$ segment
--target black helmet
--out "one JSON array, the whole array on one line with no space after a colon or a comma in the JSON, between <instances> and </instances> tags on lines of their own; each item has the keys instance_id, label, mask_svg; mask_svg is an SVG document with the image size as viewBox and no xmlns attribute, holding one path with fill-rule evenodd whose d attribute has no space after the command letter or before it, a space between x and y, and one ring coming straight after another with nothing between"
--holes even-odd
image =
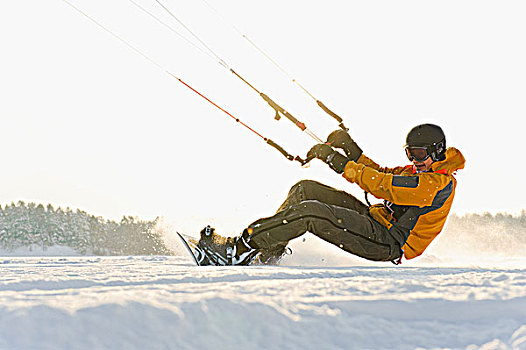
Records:
<instances>
[{"instance_id":1,"label":"black helmet","mask_svg":"<svg viewBox=\"0 0 526 350\"><path fill-rule=\"evenodd\" d=\"M430 156L432 157L433 161L440 161L445 159L446 141L444 132L439 126L431 124L423 124L415 127L408 133L405 146L407 154L410 160L416 159L422 161L426 159Z\"/></svg>"}]
</instances>

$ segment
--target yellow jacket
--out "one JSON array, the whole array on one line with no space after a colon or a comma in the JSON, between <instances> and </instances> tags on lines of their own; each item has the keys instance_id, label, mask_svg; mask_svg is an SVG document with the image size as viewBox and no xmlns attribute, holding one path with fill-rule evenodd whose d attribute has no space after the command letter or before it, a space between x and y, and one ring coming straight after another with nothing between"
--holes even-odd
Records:
<instances>
[{"instance_id":1,"label":"yellow jacket","mask_svg":"<svg viewBox=\"0 0 526 350\"><path fill-rule=\"evenodd\" d=\"M371 206L369 210L372 217L377 221L388 228L393 237L399 241L406 259L411 259L419 256L442 230L451 207L457 182L453 175L455 171L464 168L465 160L460 151L454 148L447 148L446 153L446 160L433 162L430 172L416 173L412 165L393 168L383 168L363 154L356 162L350 161L345 167L343 175L348 181L358 184L361 188L378 198L384 199L386 203Z\"/></svg>"}]
</instances>

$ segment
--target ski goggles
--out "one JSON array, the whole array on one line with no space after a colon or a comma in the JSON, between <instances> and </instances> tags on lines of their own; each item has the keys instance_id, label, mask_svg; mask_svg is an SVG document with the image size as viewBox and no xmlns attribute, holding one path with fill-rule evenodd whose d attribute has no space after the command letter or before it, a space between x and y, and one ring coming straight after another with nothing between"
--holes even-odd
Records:
<instances>
[{"instance_id":1,"label":"ski goggles","mask_svg":"<svg viewBox=\"0 0 526 350\"><path fill-rule=\"evenodd\" d=\"M426 159L430 157L430 155L428 152L427 147L407 147L405 148L406 154L407 156L410 161L417 160L415 161L422 162L426 160Z\"/></svg>"}]
</instances>

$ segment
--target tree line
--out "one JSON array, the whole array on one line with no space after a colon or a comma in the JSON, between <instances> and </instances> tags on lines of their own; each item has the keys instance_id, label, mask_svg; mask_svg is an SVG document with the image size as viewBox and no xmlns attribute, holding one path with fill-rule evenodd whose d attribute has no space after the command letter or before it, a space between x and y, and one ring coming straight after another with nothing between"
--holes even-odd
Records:
<instances>
[{"instance_id":1,"label":"tree line","mask_svg":"<svg viewBox=\"0 0 526 350\"><path fill-rule=\"evenodd\" d=\"M120 222L113 221L78 210L55 208L50 204L45 205L20 201L0 207L0 249L10 251L23 247L44 249L56 245L69 247L81 254L106 255L173 255L172 251L165 245L160 232L156 228L159 218L148 221L125 215ZM526 251L526 211L522 210L518 216L505 213L492 214L488 213L478 214L469 214L462 216L451 214L442 235L448 237L442 241L451 245L466 245L478 251L491 253L496 251L521 253Z\"/></svg>"},{"instance_id":2,"label":"tree line","mask_svg":"<svg viewBox=\"0 0 526 350\"><path fill-rule=\"evenodd\" d=\"M22 247L34 248L39 247L45 250L49 247L56 245L69 247L81 254L108 255L173 255L164 243L160 234L155 228L159 218L151 221L146 221L130 216L124 216L120 222L113 221L89 214L81 210L54 208L51 204L45 205L21 201L0 207L0 249L12 251Z\"/></svg>"},{"instance_id":3,"label":"tree line","mask_svg":"<svg viewBox=\"0 0 526 350\"><path fill-rule=\"evenodd\" d=\"M473 251L491 254L501 254L513 256L523 256L526 251L526 210L522 210L519 215L513 215L506 213L500 213L494 214L488 213L478 214L474 213L461 216L453 214L449 217L443 234L444 238L442 242L454 246L464 247Z\"/></svg>"}]
</instances>

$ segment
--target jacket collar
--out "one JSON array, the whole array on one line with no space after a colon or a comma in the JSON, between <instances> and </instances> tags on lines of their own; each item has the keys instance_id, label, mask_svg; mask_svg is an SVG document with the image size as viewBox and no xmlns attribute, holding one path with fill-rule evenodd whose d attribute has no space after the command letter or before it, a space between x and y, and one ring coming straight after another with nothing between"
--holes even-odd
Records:
<instances>
[{"instance_id":1,"label":"jacket collar","mask_svg":"<svg viewBox=\"0 0 526 350\"><path fill-rule=\"evenodd\" d=\"M452 147L447 149L445 154L446 158L442 161L435 162L431 165L431 169L427 172L440 173L438 174L451 175L456 171L464 168L465 163L465 159L462 154L458 149ZM417 173L416 168L413 164L408 166L412 168L412 173L415 174Z\"/></svg>"},{"instance_id":2,"label":"jacket collar","mask_svg":"<svg viewBox=\"0 0 526 350\"><path fill-rule=\"evenodd\" d=\"M431 167L432 171L435 172L450 175L459 170L464 168L465 164L465 159L461 152L457 148L451 147L446 150L445 154L446 158L445 160L433 163Z\"/></svg>"}]
</instances>

